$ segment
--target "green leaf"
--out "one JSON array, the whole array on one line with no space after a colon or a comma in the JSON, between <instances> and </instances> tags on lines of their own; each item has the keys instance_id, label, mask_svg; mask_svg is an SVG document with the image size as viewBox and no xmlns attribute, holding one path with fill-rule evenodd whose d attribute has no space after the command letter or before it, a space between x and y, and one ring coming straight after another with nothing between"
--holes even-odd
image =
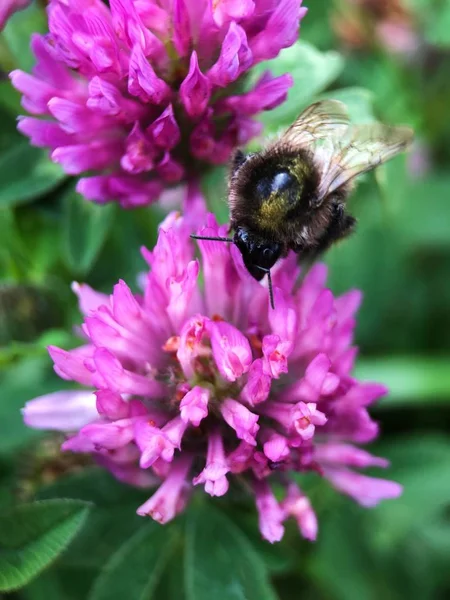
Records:
<instances>
[{"instance_id":1,"label":"green leaf","mask_svg":"<svg viewBox=\"0 0 450 600\"><path fill-rule=\"evenodd\" d=\"M367 123L375 121L375 118L373 112L373 104L374 94L370 91L364 88L356 87L349 87L336 90L323 95L323 97L330 98L341 101L347 106L351 119L353 123Z\"/></svg>"},{"instance_id":2,"label":"green leaf","mask_svg":"<svg viewBox=\"0 0 450 600\"><path fill-rule=\"evenodd\" d=\"M450 45L450 6L447 2L443 9L438 16L434 18L427 28L426 35L427 41L438 46L449 49Z\"/></svg>"},{"instance_id":3,"label":"green leaf","mask_svg":"<svg viewBox=\"0 0 450 600\"><path fill-rule=\"evenodd\" d=\"M107 564L94 584L89 596L89 600L121 600L128 598L135 600L150 600L161 575L174 550L176 538L173 528L161 526L153 522L147 522L135 535L119 548Z\"/></svg>"},{"instance_id":4,"label":"green leaf","mask_svg":"<svg viewBox=\"0 0 450 600\"><path fill-rule=\"evenodd\" d=\"M264 563L269 573L276 575L290 571L293 567L297 558L289 544L285 542L289 534L287 529L282 544L271 544L262 538L258 526L258 517L256 511L241 510L234 504L221 507L226 514L245 535ZM303 543L299 540L298 529L294 527L295 544L297 548Z\"/></svg>"},{"instance_id":5,"label":"green leaf","mask_svg":"<svg viewBox=\"0 0 450 600\"><path fill-rule=\"evenodd\" d=\"M29 45L30 36L34 33L45 33L47 30L47 20L44 8L37 3L33 2L27 9L15 13L8 21L3 33L5 39L11 53L18 67L29 72L36 61Z\"/></svg>"},{"instance_id":6,"label":"green leaf","mask_svg":"<svg viewBox=\"0 0 450 600\"><path fill-rule=\"evenodd\" d=\"M380 592L383 587L383 581L374 575L377 571L374 560L367 543L366 533L363 527L363 515L362 510L344 499L337 499L329 513L321 521L319 539L315 546L311 561L308 567L317 587L325 593L318 595L332 600L375 600L381 596Z\"/></svg>"},{"instance_id":7,"label":"green leaf","mask_svg":"<svg viewBox=\"0 0 450 600\"><path fill-rule=\"evenodd\" d=\"M13 88L9 81L0 81L0 104L5 111L10 115L15 117L22 112L20 101L21 96L19 92ZM3 128L3 122L2 125Z\"/></svg>"},{"instance_id":8,"label":"green leaf","mask_svg":"<svg viewBox=\"0 0 450 600\"><path fill-rule=\"evenodd\" d=\"M184 547L182 543L176 546L174 553L170 556L170 567L165 569L156 588L153 593L156 600L186 600L186 594L183 586L184 572Z\"/></svg>"},{"instance_id":9,"label":"green leaf","mask_svg":"<svg viewBox=\"0 0 450 600\"><path fill-rule=\"evenodd\" d=\"M449 229L448 224L450 220L450 204L448 200L448 192L450 188L450 178L448 172L436 172L426 178L408 182L403 191L402 202L403 211L398 214L398 226L406 241L411 244L435 248L448 248L450 243ZM391 178L396 176L393 172Z\"/></svg>"},{"instance_id":10,"label":"green leaf","mask_svg":"<svg viewBox=\"0 0 450 600\"><path fill-rule=\"evenodd\" d=\"M186 536L185 581L187 600L274 600L276 596L269 582L264 564L244 534L230 519L207 504L192 510L187 515L188 522Z\"/></svg>"},{"instance_id":11,"label":"green leaf","mask_svg":"<svg viewBox=\"0 0 450 600\"><path fill-rule=\"evenodd\" d=\"M358 379L383 382L389 389L389 395L379 401L378 406L386 408L415 404L421 404L426 401L428 407L430 402L446 404L450 403L450 380L449 357L409 357L381 357L374 359L360 359L357 363L355 370L355 375Z\"/></svg>"},{"instance_id":12,"label":"green leaf","mask_svg":"<svg viewBox=\"0 0 450 600\"><path fill-rule=\"evenodd\" d=\"M421 23L424 31L424 37L428 43L445 48L450 47L450 5L447 0L409 0L415 9L417 13L416 17L419 23Z\"/></svg>"},{"instance_id":13,"label":"green leaf","mask_svg":"<svg viewBox=\"0 0 450 600\"><path fill-rule=\"evenodd\" d=\"M63 254L68 265L77 275L84 275L90 271L105 241L113 222L116 206L112 204L100 206L86 200L73 190L69 190L64 199L64 213L62 229L62 244Z\"/></svg>"},{"instance_id":14,"label":"green leaf","mask_svg":"<svg viewBox=\"0 0 450 600\"><path fill-rule=\"evenodd\" d=\"M59 166L50 161L44 150L30 146L26 140L21 141L3 152L0 156L0 207L12 206L29 202L40 197L53 189L64 179L65 175Z\"/></svg>"},{"instance_id":15,"label":"green leaf","mask_svg":"<svg viewBox=\"0 0 450 600\"><path fill-rule=\"evenodd\" d=\"M202 179L202 190L207 200L208 208L213 212L214 212L219 223L226 223L229 219L229 208L227 200L227 167L215 167L207 172Z\"/></svg>"},{"instance_id":16,"label":"green leaf","mask_svg":"<svg viewBox=\"0 0 450 600\"><path fill-rule=\"evenodd\" d=\"M136 489L122 484L115 480L109 473L98 468L90 468L78 473L63 477L52 484L40 490L38 494L39 498L71 497L95 503L90 513L85 527L61 559L61 563L72 568L98 568L103 566L111 557L114 551L118 548L136 532L142 528L143 522L142 517L136 515L136 508L146 500L149 495L149 491Z\"/></svg>"},{"instance_id":17,"label":"green leaf","mask_svg":"<svg viewBox=\"0 0 450 600\"><path fill-rule=\"evenodd\" d=\"M264 123L268 132L275 132L281 127L292 123L304 107L308 104L331 83L338 77L344 66L343 58L335 51L321 52L306 42L300 41L293 46L282 51L277 59L259 64L252 72L251 84L254 84L257 78L268 69L277 76L288 72L293 78L295 85L289 90L287 102L274 109L261 114L260 118Z\"/></svg>"},{"instance_id":18,"label":"green leaf","mask_svg":"<svg viewBox=\"0 0 450 600\"><path fill-rule=\"evenodd\" d=\"M64 324L56 296L47 289L31 285L9 284L5 282L0 288L0 357L2 353L2 347L14 342L32 342L47 329Z\"/></svg>"},{"instance_id":19,"label":"green leaf","mask_svg":"<svg viewBox=\"0 0 450 600\"><path fill-rule=\"evenodd\" d=\"M420 533L421 529L441 518L444 520L450 494L450 441L439 435L423 435L399 438L391 445L385 444L376 450L380 455L385 456L390 460L389 478L401 483L404 489L401 497L396 500L382 503L373 511L374 528L372 542L385 551L404 541L407 535Z\"/></svg>"},{"instance_id":20,"label":"green leaf","mask_svg":"<svg viewBox=\"0 0 450 600\"><path fill-rule=\"evenodd\" d=\"M335 37L332 26L332 20L328 14L332 5L331 0L314 0L314 2L308 2L308 13L301 23L300 35L302 40L306 40L321 49L336 46Z\"/></svg>"},{"instance_id":21,"label":"green leaf","mask_svg":"<svg viewBox=\"0 0 450 600\"><path fill-rule=\"evenodd\" d=\"M98 571L91 569L85 567L81 569L61 566L59 560L53 565L44 571L21 591L20 596L25 600L78 600L87 598L91 586L93 582L98 575Z\"/></svg>"},{"instance_id":22,"label":"green leaf","mask_svg":"<svg viewBox=\"0 0 450 600\"><path fill-rule=\"evenodd\" d=\"M27 504L16 507L9 512L0 516L0 590L5 591L16 589L23 586L60 555L82 526L89 511L89 505L84 502L72 500L51 500Z\"/></svg>"}]
</instances>

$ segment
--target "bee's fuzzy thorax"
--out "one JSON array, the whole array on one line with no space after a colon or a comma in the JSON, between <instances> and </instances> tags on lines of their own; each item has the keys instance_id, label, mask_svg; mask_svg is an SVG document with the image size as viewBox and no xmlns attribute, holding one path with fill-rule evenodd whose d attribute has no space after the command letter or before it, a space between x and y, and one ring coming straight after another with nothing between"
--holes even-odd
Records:
<instances>
[{"instance_id":1,"label":"bee's fuzzy thorax","mask_svg":"<svg viewBox=\"0 0 450 600\"><path fill-rule=\"evenodd\" d=\"M257 229L270 237L279 237L283 230L299 218L303 219L310 211L310 201L317 183L318 174L309 151L300 152L288 144L281 144L277 142L259 153L249 155L231 175L229 182L229 199L231 219L232 223L244 224ZM290 182L284 189L274 188L273 179L282 175Z\"/></svg>"}]
</instances>

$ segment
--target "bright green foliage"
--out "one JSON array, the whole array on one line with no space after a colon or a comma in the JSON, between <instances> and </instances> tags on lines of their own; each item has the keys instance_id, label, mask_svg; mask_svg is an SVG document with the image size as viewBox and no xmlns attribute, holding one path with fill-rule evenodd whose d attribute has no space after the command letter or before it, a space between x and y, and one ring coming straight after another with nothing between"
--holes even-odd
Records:
<instances>
[{"instance_id":1,"label":"bright green foliage","mask_svg":"<svg viewBox=\"0 0 450 600\"><path fill-rule=\"evenodd\" d=\"M15 589L24 585L58 557L72 539L83 524L89 510L89 503L73 500L48 500L19 506L0 516L0 590L5 591Z\"/></svg>"},{"instance_id":2,"label":"bright green foliage","mask_svg":"<svg viewBox=\"0 0 450 600\"><path fill-rule=\"evenodd\" d=\"M101 572L93 587L89 596L89 600L121 600L127 596L136 600L149 600L157 597L154 592L159 579L165 567L171 568L168 564L172 556L177 541L175 533L172 528L165 529L153 522L147 522L141 526L140 530L117 550Z\"/></svg>"},{"instance_id":3,"label":"bright green foliage","mask_svg":"<svg viewBox=\"0 0 450 600\"><path fill-rule=\"evenodd\" d=\"M198 510L192 509L187 519L185 571L186 600L274 600L275 596L267 578L263 562L244 535L233 522L210 506Z\"/></svg>"},{"instance_id":4,"label":"bright green foliage","mask_svg":"<svg viewBox=\"0 0 450 600\"><path fill-rule=\"evenodd\" d=\"M50 192L66 177L59 166L50 162L45 151L40 149L34 148L25 140L13 144L0 155L0 179L1 183L0 194L0 208L21 204L32 201Z\"/></svg>"},{"instance_id":5,"label":"bright green foliage","mask_svg":"<svg viewBox=\"0 0 450 600\"><path fill-rule=\"evenodd\" d=\"M76 275L85 275L93 265L113 223L114 215L117 207L112 204L106 207L98 206L86 200L71 189L65 196L63 200L62 246L64 253L64 258L67 265Z\"/></svg>"}]
</instances>

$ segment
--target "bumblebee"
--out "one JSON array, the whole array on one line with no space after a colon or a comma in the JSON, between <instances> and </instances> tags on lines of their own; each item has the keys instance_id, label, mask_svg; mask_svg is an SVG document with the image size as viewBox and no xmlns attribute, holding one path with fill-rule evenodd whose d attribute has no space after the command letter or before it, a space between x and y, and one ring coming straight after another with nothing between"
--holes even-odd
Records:
<instances>
[{"instance_id":1,"label":"bumblebee","mask_svg":"<svg viewBox=\"0 0 450 600\"><path fill-rule=\"evenodd\" d=\"M335 242L349 235L354 229L357 220L346 212L346 201L353 188L355 177L373 169L408 148L413 138L413 131L406 127L392 127L381 124L352 125L344 104L334 100L325 100L313 104L304 110L293 124L277 139L260 152L245 154L239 150L232 157L228 187L228 196L230 211L230 230L234 230L234 236L229 238L206 238L199 236L192 237L233 243L240 249L246 269L258 282L267 274L269 281L270 302L273 308L273 299L270 269L292 249L302 259L313 260Z\"/></svg>"}]
</instances>

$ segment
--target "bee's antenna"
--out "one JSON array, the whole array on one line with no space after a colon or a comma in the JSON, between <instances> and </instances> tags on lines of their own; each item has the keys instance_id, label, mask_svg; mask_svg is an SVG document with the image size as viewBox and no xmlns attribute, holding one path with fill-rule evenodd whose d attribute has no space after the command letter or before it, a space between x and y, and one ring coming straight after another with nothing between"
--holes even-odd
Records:
<instances>
[{"instance_id":1,"label":"bee's antenna","mask_svg":"<svg viewBox=\"0 0 450 600\"><path fill-rule=\"evenodd\" d=\"M233 238L217 237L212 237L202 236L192 234L189 236L193 239L202 240L216 241L225 242L233 242Z\"/></svg>"},{"instance_id":2,"label":"bee's antenna","mask_svg":"<svg viewBox=\"0 0 450 600\"><path fill-rule=\"evenodd\" d=\"M271 275L270 270L267 270L268 282L269 295L271 307L273 309L275 309L273 292L273 288Z\"/></svg>"}]
</instances>

